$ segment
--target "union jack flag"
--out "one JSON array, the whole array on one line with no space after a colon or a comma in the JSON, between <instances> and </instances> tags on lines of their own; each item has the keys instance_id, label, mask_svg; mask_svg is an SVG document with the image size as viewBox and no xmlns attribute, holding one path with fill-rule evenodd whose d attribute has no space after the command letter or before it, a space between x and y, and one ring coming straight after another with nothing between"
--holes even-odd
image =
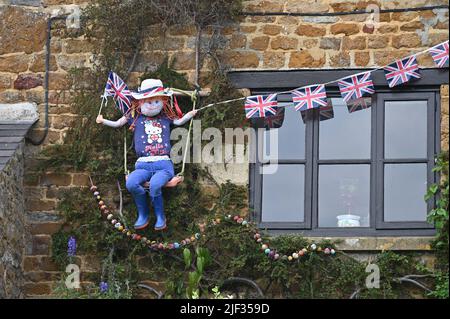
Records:
<instances>
[{"instance_id":1,"label":"union jack flag","mask_svg":"<svg viewBox=\"0 0 450 319\"><path fill-rule=\"evenodd\" d=\"M248 118L261 117L265 117L271 114L274 115L276 114L277 104L277 94L269 94L271 95L266 95L248 96L245 101L245 107L246 117Z\"/></svg>"},{"instance_id":2,"label":"union jack flag","mask_svg":"<svg viewBox=\"0 0 450 319\"><path fill-rule=\"evenodd\" d=\"M343 99L346 102L360 98L364 96L372 94L375 92L373 82L371 78L371 72L364 72L366 73L354 75L345 78L338 81L338 85Z\"/></svg>"},{"instance_id":3,"label":"union jack flag","mask_svg":"<svg viewBox=\"0 0 450 319\"><path fill-rule=\"evenodd\" d=\"M320 107L319 112L319 120L321 121L330 119L334 118L334 113L331 100L329 101L326 106L322 107Z\"/></svg>"},{"instance_id":4,"label":"union jack flag","mask_svg":"<svg viewBox=\"0 0 450 319\"><path fill-rule=\"evenodd\" d=\"M429 50L434 61L437 65L439 68L445 67L449 65L449 42L447 39L447 41L433 47Z\"/></svg>"},{"instance_id":5,"label":"union jack flag","mask_svg":"<svg viewBox=\"0 0 450 319\"><path fill-rule=\"evenodd\" d=\"M351 113L362 110L367 109L371 107L371 97L363 97L358 99L350 101L347 105L349 113Z\"/></svg>"},{"instance_id":6,"label":"union jack flag","mask_svg":"<svg viewBox=\"0 0 450 319\"><path fill-rule=\"evenodd\" d=\"M411 78L415 78L419 79L421 77L418 71L419 67L415 56L411 56L397 61L389 65L384 68L386 78L390 87L392 87L408 82Z\"/></svg>"},{"instance_id":7,"label":"union jack flag","mask_svg":"<svg viewBox=\"0 0 450 319\"><path fill-rule=\"evenodd\" d=\"M301 111L309 109L317 108L321 106L327 106L327 101L325 87L322 83L319 85L314 85L303 87L299 89L292 92L294 105L296 111Z\"/></svg>"},{"instance_id":8,"label":"union jack flag","mask_svg":"<svg viewBox=\"0 0 450 319\"><path fill-rule=\"evenodd\" d=\"M264 118L264 125L266 129L280 128L283 124L285 115L285 107L278 107L275 115L270 115Z\"/></svg>"},{"instance_id":9,"label":"union jack flag","mask_svg":"<svg viewBox=\"0 0 450 319\"><path fill-rule=\"evenodd\" d=\"M131 92L128 88L124 81L114 72L110 72L108 78L104 93L104 97L112 96L115 102L118 109L124 114L130 109L131 105Z\"/></svg>"}]
</instances>

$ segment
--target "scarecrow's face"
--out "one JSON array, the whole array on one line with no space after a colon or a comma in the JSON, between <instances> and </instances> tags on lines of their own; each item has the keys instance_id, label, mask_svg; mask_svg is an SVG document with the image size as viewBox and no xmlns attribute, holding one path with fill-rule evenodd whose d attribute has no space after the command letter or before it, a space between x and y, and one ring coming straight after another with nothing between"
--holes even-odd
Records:
<instances>
[{"instance_id":1,"label":"scarecrow's face","mask_svg":"<svg viewBox=\"0 0 450 319\"><path fill-rule=\"evenodd\" d=\"M145 99L139 100L139 104L141 111L143 115L151 117L155 116L159 114L163 108L166 98L164 97L152 97Z\"/></svg>"}]
</instances>

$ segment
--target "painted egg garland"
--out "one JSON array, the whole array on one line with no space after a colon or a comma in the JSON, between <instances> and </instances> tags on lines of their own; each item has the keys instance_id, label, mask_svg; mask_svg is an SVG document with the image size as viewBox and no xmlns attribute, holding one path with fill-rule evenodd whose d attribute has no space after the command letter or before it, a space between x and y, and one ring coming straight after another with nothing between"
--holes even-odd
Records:
<instances>
[{"instance_id":1,"label":"painted egg garland","mask_svg":"<svg viewBox=\"0 0 450 319\"><path fill-rule=\"evenodd\" d=\"M202 237L201 233L196 233L189 238L188 237L180 242L168 243L158 243L155 241L151 241L148 239L132 232L124 227L109 211L105 203L101 198L96 186L92 185L90 189L94 194L99 202L99 209L101 210L101 214L107 218L111 223L117 229L127 236L134 240L140 241L152 249L158 249L162 250L167 249L176 249L194 242ZM285 255L282 256L274 250L270 249L267 244L263 244L261 248L268 257L274 260L285 260L292 261L304 255L309 251L306 247L296 252L289 256ZM332 248L327 247L323 248L314 243L308 246L312 251L316 251L318 253L322 252L326 255L335 255L336 251ZM231 214L224 216L225 221L233 219L236 223L249 227L250 223L238 215L232 216ZM258 231L254 231L254 235L253 237L257 243L262 243L262 239L260 234ZM219 217L212 220L212 224L215 225L220 224L221 220ZM201 232L204 232L204 229L200 229Z\"/></svg>"}]
</instances>

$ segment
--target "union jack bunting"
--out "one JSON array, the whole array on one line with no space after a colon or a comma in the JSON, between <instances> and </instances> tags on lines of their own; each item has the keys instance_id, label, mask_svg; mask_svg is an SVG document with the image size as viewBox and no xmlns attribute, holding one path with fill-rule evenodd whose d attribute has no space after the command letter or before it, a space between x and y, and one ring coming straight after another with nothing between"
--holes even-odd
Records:
<instances>
[{"instance_id":1,"label":"union jack bunting","mask_svg":"<svg viewBox=\"0 0 450 319\"><path fill-rule=\"evenodd\" d=\"M358 99L350 101L347 105L347 106L349 113L351 113L362 110L367 109L371 107L371 97L363 97Z\"/></svg>"},{"instance_id":2,"label":"union jack bunting","mask_svg":"<svg viewBox=\"0 0 450 319\"><path fill-rule=\"evenodd\" d=\"M292 92L294 105L296 111L301 111L309 109L317 108L321 106L327 106L327 101L325 87L322 83L319 85L314 85L303 87L299 89Z\"/></svg>"},{"instance_id":3,"label":"union jack bunting","mask_svg":"<svg viewBox=\"0 0 450 319\"><path fill-rule=\"evenodd\" d=\"M433 59L437 66L441 68L449 65L449 41L447 41L442 43L431 48L429 51Z\"/></svg>"},{"instance_id":4,"label":"union jack bunting","mask_svg":"<svg viewBox=\"0 0 450 319\"><path fill-rule=\"evenodd\" d=\"M342 79L338 81L338 84L342 98L346 102L360 98L374 93L375 92L373 82L371 78L371 72L364 72L366 73L354 75Z\"/></svg>"},{"instance_id":5,"label":"union jack bunting","mask_svg":"<svg viewBox=\"0 0 450 319\"><path fill-rule=\"evenodd\" d=\"M114 72L110 72L108 78L104 93L104 97L112 96L116 104L116 107L124 114L130 109L131 105L131 92L128 88L124 81Z\"/></svg>"},{"instance_id":6,"label":"union jack bunting","mask_svg":"<svg viewBox=\"0 0 450 319\"><path fill-rule=\"evenodd\" d=\"M275 116L277 107L277 94L269 94L271 95L266 95L248 96L245 101L245 107L246 117L249 118L262 117L266 117L271 114Z\"/></svg>"},{"instance_id":7,"label":"union jack bunting","mask_svg":"<svg viewBox=\"0 0 450 319\"><path fill-rule=\"evenodd\" d=\"M266 129L280 128L283 124L285 115L285 107L278 107L275 115L270 115L264 118L264 125Z\"/></svg>"},{"instance_id":8,"label":"union jack bunting","mask_svg":"<svg viewBox=\"0 0 450 319\"><path fill-rule=\"evenodd\" d=\"M386 78L390 88L407 82L412 78L416 78L417 79L421 78L421 77L418 71L419 67L415 56L411 56L397 61L389 65L384 68Z\"/></svg>"},{"instance_id":9,"label":"union jack bunting","mask_svg":"<svg viewBox=\"0 0 450 319\"><path fill-rule=\"evenodd\" d=\"M322 107L320 107L319 112L319 120L322 121L334 118L334 113L331 100L329 101L326 106Z\"/></svg>"}]
</instances>

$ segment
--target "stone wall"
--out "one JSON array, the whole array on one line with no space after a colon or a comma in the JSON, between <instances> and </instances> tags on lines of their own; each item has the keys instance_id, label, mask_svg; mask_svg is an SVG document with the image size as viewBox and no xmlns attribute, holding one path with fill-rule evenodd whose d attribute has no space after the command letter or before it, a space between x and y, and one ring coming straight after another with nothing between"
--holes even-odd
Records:
<instances>
[{"instance_id":1,"label":"stone wall","mask_svg":"<svg viewBox=\"0 0 450 319\"><path fill-rule=\"evenodd\" d=\"M368 68L383 65L397 58L417 52L448 39L448 11L430 11L395 13L384 13L380 15L379 23L374 30L367 28L366 15L347 15L331 17L253 16L243 17L239 23L222 28L226 50L219 52L232 69L243 70L325 68ZM89 67L95 60L91 44L82 36L73 39L67 36L65 23L54 23L51 46L49 100L50 106L48 137L41 146L26 145L24 150L26 155L24 189L26 196L25 208L32 238L23 263L26 279L25 289L28 296L47 295L57 275L57 267L50 261L51 235L59 229L61 221L55 210L60 189L85 186L89 183L86 173L73 171L37 173L36 167L40 160L40 151L51 144L62 143L65 134L76 117L70 106L71 90L67 76L71 67ZM86 2L81 0L43 0L43 7L32 1L33 6L0 6L0 103L12 103L26 101L37 103L42 118L33 131L32 137L36 139L42 134L44 99L43 82L45 71L46 16L53 10L75 4L82 4ZM194 79L194 30L189 28L172 28L163 36L159 35L159 25L150 28L137 64L129 82L131 87L135 87L144 71L154 69L167 55L176 70L187 74L190 81ZM398 8L445 4L449 3L438 0L411 0L406 3L401 1L274 0L270 1L253 0L244 2L246 12L312 12L351 11L365 8L368 3L378 3L383 8ZM448 86L442 86L442 147L448 149ZM203 82L210 70L211 61L206 60L202 68L200 77ZM425 55L419 58L420 64L431 67L435 66L429 56ZM247 176L245 165L233 171L233 176ZM228 175L221 166L214 168L216 175L222 178ZM208 31L204 35L207 39L212 33ZM200 82L206 88L208 83Z\"/></svg>"},{"instance_id":2,"label":"stone wall","mask_svg":"<svg viewBox=\"0 0 450 319\"><path fill-rule=\"evenodd\" d=\"M22 298L24 295L23 287L25 281L22 263L26 248L27 238L24 203L23 198L23 178L24 170L23 147L23 142L8 163L0 173L0 273L0 299L7 298Z\"/></svg>"}]
</instances>

